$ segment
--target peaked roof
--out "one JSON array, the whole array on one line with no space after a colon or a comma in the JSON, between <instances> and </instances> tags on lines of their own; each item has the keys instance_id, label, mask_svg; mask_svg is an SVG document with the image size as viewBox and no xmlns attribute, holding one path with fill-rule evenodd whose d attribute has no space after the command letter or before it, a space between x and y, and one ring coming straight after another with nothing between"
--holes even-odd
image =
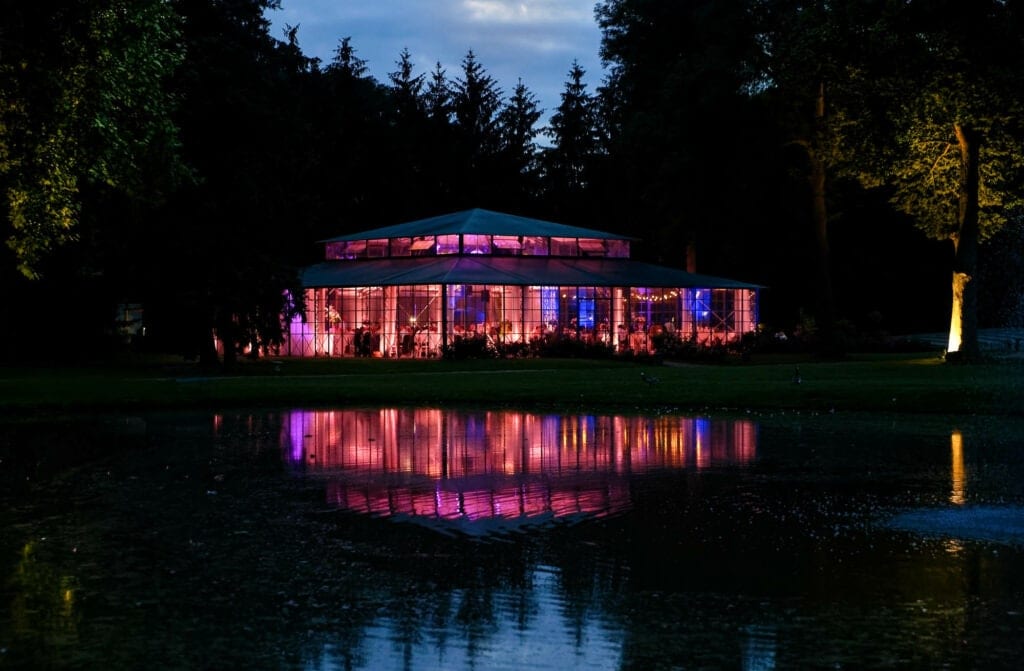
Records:
<instances>
[{"instance_id":1,"label":"peaked roof","mask_svg":"<svg viewBox=\"0 0 1024 671\"><path fill-rule=\"evenodd\" d=\"M561 224L482 209L471 209L414 221L335 237L319 241L324 243L371 239L456 234L477 234L510 235L636 240L629 236Z\"/></svg>"}]
</instances>

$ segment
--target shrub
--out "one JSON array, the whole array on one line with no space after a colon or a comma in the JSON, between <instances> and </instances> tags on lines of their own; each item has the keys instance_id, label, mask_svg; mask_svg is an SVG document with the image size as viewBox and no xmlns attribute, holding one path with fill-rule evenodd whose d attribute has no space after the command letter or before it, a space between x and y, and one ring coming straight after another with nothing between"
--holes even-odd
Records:
<instances>
[{"instance_id":1,"label":"shrub","mask_svg":"<svg viewBox=\"0 0 1024 671\"><path fill-rule=\"evenodd\" d=\"M449 360L480 359L491 359L498 358L499 353L490 343L486 337L478 336L477 337L457 338L442 348L442 358Z\"/></svg>"},{"instance_id":2,"label":"shrub","mask_svg":"<svg viewBox=\"0 0 1024 671\"><path fill-rule=\"evenodd\" d=\"M531 343L531 349L537 357L607 359L615 356L614 351L610 345L599 342L588 342L574 338L558 337L538 340Z\"/></svg>"}]
</instances>

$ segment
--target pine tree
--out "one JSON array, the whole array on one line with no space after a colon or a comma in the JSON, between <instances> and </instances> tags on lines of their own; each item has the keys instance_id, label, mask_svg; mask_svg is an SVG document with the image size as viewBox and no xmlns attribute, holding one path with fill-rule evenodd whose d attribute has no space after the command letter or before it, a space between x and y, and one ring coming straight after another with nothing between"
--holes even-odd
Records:
<instances>
[{"instance_id":1,"label":"pine tree","mask_svg":"<svg viewBox=\"0 0 1024 671\"><path fill-rule=\"evenodd\" d=\"M447 127L450 121L452 112L452 91L446 73L439 61L432 72L427 88L425 99L425 104L429 118L435 127L443 126Z\"/></svg>"},{"instance_id":2,"label":"pine tree","mask_svg":"<svg viewBox=\"0 0 1024 671\"><path fill-rule=\"evenodd\" d=\"M351 45L351 37L346 36L340 40L338 47L336 47L331 64L327 68L327 72L339 75L346 79L356 80L364 78L367 72L367 65L365 60L357 56L355 48Z\"/></svg>"},{"instance_id":3,"label":"pine tree","mask_svg":"<svg viewBox=\"0 0 1024 671\"><path fill-rule=\"evenodd\" d=\"M461 188L467 205L484 206L496 190L498 166L502 141L498 117L502 103L502 93L496 82L477 60L471 49L462 62L462 75L452 86L453 131L455 135L454 154L457 183Z\"/></svg>"},{"instance_id":4,"label":"pine tree","mask_svg":"<svg viewBox=\"0 0 1024 671\"><path fill-rule=\"evenodd\" d=\"M501 138L502 174L512 184L511 194L524 200L535 195L538 168L536 159L537 153L535 138L539 132L536 125L542 114L535 96L520 79L517 83L512 95L499 114L499 126Z\"/></svg>"},{"instance_id":5,"label":"pine tree","mask_svg":"<svg viewBox=\"0 0 1024 671\"><path fill-rule=\"evenodd\" d=\"M398 122L419 123L426 117L426 110L424 96L425 74L414 75L414 66L408 49L403 49L397 62L398 69L388 74L391 85L391 93L395 115Z\"/></svg>"},{"instance_id":6,"label":"pine tree","mask_svg":"<svg viewBox=\"0 0 1024 671\"><path fill-rule=\"evenodd\" d=\"M428 99L425 91L426 75L415 73L410 53L404 48L396 62L397 70L388 74L390 82L389 127L385 140L389 148L386 152L389 158L387 172L390 183L399 184L405 197L391 200L389 211L400 220L407 220L422 216L424 206L431 201L436 192L439 178L436 152L440 147L435 144L439 135L431 127L431 121L428 116ZM447 123L443 123L441 127L445 131Z\"/></svg>"},{"instance_id":7,"label":"pine tree","mask_svg":"<svg viewBox=\"0 0 1024 671\"><path fill-rule=\"evenodd\" d=\"M545 180L548 190L558 200L578 198L588 187L588 167L598 152L599 145L595 101L587 92L583 79L586 73L575 60L568 74L568 80L561 95L561 101L544 132L553 141L553 145L544 152Z\"/></svg>"},{"instance_id":8,"label":"pine tree","mask_svg":"<svg viewBox=\"0 0 1024 671\"><path fill-rule=\"evenodd\" d=\"M479 167L481 162L496 155L501 145L498 116L502 101L502 93L496 82L477 60L471 49L462 61L462 77L455 82L452 98L455 126L459 132L469 159L471 169Z\"/></svg>"}]
</instances>

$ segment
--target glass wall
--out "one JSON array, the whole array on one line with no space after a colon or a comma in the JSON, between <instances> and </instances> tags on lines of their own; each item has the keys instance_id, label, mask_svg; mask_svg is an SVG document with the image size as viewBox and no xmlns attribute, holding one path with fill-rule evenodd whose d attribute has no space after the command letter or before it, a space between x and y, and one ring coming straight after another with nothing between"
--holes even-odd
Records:
<instances>
[{"instance_id":1,"label":"glass wall","mask_svg":"<svg viewBox=\"0 0 1024 671\"><path fill-rule=\"evenodd\" d=\"M443 345L464 338L481 338L492 348L511 343L536 344L541 340L572 339L591 344L603 344L622 354L651 354L668 336L705 345L725 344L756 328L756 291L751 289L618 287L582 286L443 285L438 284L307 289L305 315L296 317L290 326L289 337L281 354L296 356L334 356L404 358L440 356Z\"/></svg>"}]
</instances>

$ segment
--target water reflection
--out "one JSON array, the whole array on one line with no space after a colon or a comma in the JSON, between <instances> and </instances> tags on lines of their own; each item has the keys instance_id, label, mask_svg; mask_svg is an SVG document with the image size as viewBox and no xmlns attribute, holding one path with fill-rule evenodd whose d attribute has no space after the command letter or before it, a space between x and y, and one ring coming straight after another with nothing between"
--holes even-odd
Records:
<instances>
[{"instance_id":1,"label":"water reflection","mask_svg":"<svg viewBox=\"0 0 1024 671\"><path fill-rule=\"evenodd\" d=\"M259 409L224 413L154 413L116 450L105 426L57 420L8 423L0 441L0 668L206 668L562 670L868 668L1010 668L1024 649L1024 423L963 420L959 439L944 422L826 416L759 419L757 424L664 417L567 416L395 409L284 412ZM489 543L434 530L518 528L522 520L560 520L606 514L601 524L562 524L534 533L506 534ZM366 514L421 519L429 530L371 519ZM325 489L335 501L365 514L339 514L324 502ZM903 512L922 515L901 526L884 521ZM967 504L949 503L958 491Z\"/></svg>"},{"instance_id":2,"label":"water reflection","mask_svg":"<svg viewBox=\"0 0 1024 671\"><path fill-rule=\"evenodd\" d=\"M74 577L62 574L51 565L38 557L36 543L28 542L23 548L11 582L17 589L10 605L11 622L14 633L19 636L26 636L40 631L59 645L73 644L77 637L79 614L75 606L77 582Z\"/></svg>"},{"instance_id":3,"label":"water reflection","mask_svg":"<svg viewBox=\"0 0 1024 671\"><path fill-rule=\"evenodd\" d=\"M511 411L461 412L439 409L346 409L342 410L294 410L284 417L281 446L286 460L296 468L328 478L328 500L339 507L368 514L467 522L506 521L528 522L581 516L598 517L621 512L630 507L630 476L656 470L702 468L749 463L756 455L757 431L754 422L669 416L647 417L581 415L542 415Z\"/></svg>"},{"instance_id":4,"label":"water reflection","mask_svg":"<svg viewBox=\"0 0 1024 671\"><path fill-rule=\"evenodd\" d=\"M965 472L963 450L963 439L960 430L953 430L951 437L951 487L950 502L955 505L962 505L966 502L965 490L966 479Z\"/></svg>"},{"instance_id":5,"label":"water reflection","mask_svg":"<svg viewBox=\"0 0 1024 671\"><path fill-rule=\"evenodd\" d=\"M743 671L770 671L776 668L776 632L775 627L766 625L752 625L744 628L742 667Z\"/></svg>"}]
</instances>

